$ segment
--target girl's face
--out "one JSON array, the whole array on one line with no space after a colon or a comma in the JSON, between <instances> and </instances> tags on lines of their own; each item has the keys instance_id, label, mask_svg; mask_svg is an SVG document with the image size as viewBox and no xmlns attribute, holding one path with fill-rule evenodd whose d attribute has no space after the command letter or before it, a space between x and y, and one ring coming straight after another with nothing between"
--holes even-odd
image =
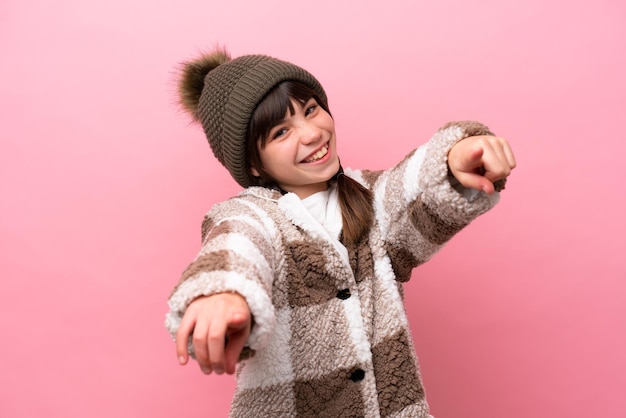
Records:
<instances>
[{"instance_id":1,"label":"girl's face","mask_svg":"<svg viewBox=\"0 0 626 418\"><path fill-rule=\"evenodd\" d=\"M339 161L336 151L336 138L334 122L330 114L320 107L315 99L311 98L304 104L296 100L291 100L294 110L293 114L287 109L284 119L274 126L270 131L263 147L258 140L257 146L262 166L266 174L274 180L280 188L286 191L295 193L302 199L320 191L327 190L328 182L339 170ZM252 175L259 176L258 170L251 168Z\"/></svg>"}]
</instances>

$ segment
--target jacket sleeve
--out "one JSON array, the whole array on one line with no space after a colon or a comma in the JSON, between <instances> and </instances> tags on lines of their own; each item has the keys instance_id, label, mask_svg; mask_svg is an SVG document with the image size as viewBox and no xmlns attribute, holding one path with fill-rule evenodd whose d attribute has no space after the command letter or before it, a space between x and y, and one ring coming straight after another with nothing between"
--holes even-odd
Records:
<instances>
[{"instance_id":1,"label":"jacket sleeve","mask_svg":"<svg viewBox=\"0 0 626 418\"><path fill-rule=\"evenodd\" d=\"M382 238L398 280L405 281L409 279L413 268L425 262L434 254L453 236L478 216L493 207L499 199L499 193L488 195L482 192L463 188L449 172L447 161L448 152L458 141L471 136L492 134L487 127L477 122L452 122L439 129L428 142L411 153L395 167L381 174L374 185L374 203ZM503 188L503 184L495 184L498 191Z\"/></svg>"},{"instance_id":2,"label":"jacket sleeve","mask_svg":"<svg viewBox=\"0 0 626 418\"><path fill-rule=\"evenodd\" d=\"M171 293L168 301L169 311L166 315L165 325L174 339L186 309L190 302L200 296L226 292L235 292L243 296L247 302L254 322L243 356L264 346L273 328L275 319L271 296L274 266L272 232L275 228L266 217L260 216L261 212L252 202L239 198L234 198L217 205L205 216L202 226L202 247L195 259L184 272L178 284ZM190 343L189 354L194 354Z\"/></svg>"}]
</instances>

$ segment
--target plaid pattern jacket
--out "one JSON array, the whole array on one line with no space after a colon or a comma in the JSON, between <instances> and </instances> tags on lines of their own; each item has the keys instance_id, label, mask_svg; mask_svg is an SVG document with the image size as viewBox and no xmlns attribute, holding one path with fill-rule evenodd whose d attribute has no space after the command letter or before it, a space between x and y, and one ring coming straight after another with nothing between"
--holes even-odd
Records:
<instances>
[{"instance_id":1,"label":"plaid pattern jacket","mask_svg":"<svg viewBox=\"0 0 626 418\"><path fill-rule=\"evenodd\" d=\"M231 410L231 417L430 417L403 303L402 283L409 280L412 269L428 260L444 243L476 217L491 208L498 199L498 192L490 196L477 192L470 198L453 186L448 173L447 154L452 145L464 137L489 133L487 128L475 122L449 123L439 130L429 142L408 155L392 169L383 171L345 170L346 174L370 188L374 193L375 223L369 235L361 242L348 248L349 264L339 255L327 232L306 210L296 195L257 187L248 188L235 197L214 206L204 219L202 248L170 296L166 325L173 337L187 306L197 296L228 291L237 292L245 297L254 319L254 326L237 371L237 387Z\"/></svg>"}]
</instances>

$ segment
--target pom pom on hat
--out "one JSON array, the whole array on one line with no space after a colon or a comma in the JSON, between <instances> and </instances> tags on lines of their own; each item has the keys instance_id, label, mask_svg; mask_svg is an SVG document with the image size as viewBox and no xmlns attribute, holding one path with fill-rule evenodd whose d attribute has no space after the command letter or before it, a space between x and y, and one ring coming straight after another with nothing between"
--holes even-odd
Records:
<instances>
[{"instance_id":1,"label":"pom pom on hat","mask_svg":"<svg viewBox=\"0 0 626 418\"><path fill-rule=\"evenodd\" d=\"M179 104L184 111L191 115L194 120L200 122L200 118L198 112L198 107L207 74L218 66L231 61L231 55L224 49L217 49L210 53L203 53L197 59L183 63L180 71L178 83L178 92Z\"/></svg>"},{"instance_id":2,"label":"pom pom on hat","mask_svg":"<svg viewBox=\"0 0 626 418\"><path fill-rule=\"evenodd\" d=\"M305 84L315 91L323 101L327 102L326 95L321 85L315 77L305 70L293 64L263 55L246 55L233 59L225 49L217 49L212 52L200 55L200 57L183 64L178 86L179 100L181 107L197 121L201 123L212 150L219 162L227 168L233 178L243 187L248 187L253 181L246 155L247 132L250 120L257 106L272 89L283 81L295 81Z\"/></svg>"}]
</instances>

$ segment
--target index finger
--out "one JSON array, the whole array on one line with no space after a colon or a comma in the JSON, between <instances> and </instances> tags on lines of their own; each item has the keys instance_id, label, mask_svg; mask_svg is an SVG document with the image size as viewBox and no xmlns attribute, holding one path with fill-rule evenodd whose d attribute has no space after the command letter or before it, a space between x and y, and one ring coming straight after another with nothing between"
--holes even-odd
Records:
<instances>
[{"instance_id":1,"label":"index finger","mask_svg":"<svg viewBox=\"0 0 626 418\"><path fill-rule=\"evenodd\" d=\"M222 374L225 369L225 347L227 335L228 321L224 320L212 322L208 337L209 355L210 367L218 374Z\"/></svg>"}]
</instances>

